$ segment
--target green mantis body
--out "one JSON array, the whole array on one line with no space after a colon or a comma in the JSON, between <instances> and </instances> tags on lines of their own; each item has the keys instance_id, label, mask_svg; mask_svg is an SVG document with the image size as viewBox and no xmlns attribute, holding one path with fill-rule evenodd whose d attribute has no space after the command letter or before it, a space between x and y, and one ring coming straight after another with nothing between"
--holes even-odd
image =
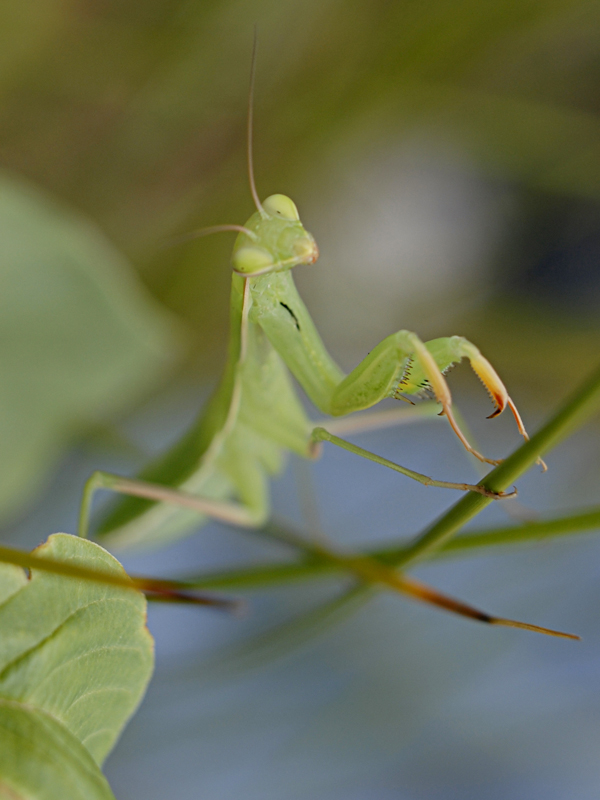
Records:
<instances>
[{"instance_id":1,"label":"green mantis body","mask_svg":"<svg viewBox=\"0 0 600 800\"><path fill-rule=\"evenodd\" d=\"M466 449L482 461L497 465L471 447L453 416L451 395L443 373L466 357L496 403L495 416L509 406L522 436L528 437L517 410L495 370L472 343L458 335L423 343L414 332L401 330L385 338L347 376L331 358L293 282L292 268L316 263L319 252L313 236L304 229L293 201L282 194L271 195L261 204L255 188L252 167L252 118L250 109L248 145L250 187L257 210L244 226L224 225L203 232L234 230L239 233L233 251L229 349L223 377L195 426L169 452L134 480L96 471L86 484L80 516L80 535L87 536L91 502L97 489L107 489L125 495L95 533L102 542L119 545L159 544L186 535L210 518L246 527L260 527L270 516L269 478L280 471L286 452L313 459L318 455L320 442L327 441L395 470L426 485L476 492L495 498L506 496L492 492L484 486L435 480L356 447L309 420L292 386L292 374L321 413L337 418L372 407L385 398L432 392L457 436ZM321 553L345 566L362 581L379 583L423 601L484 622L522 627L552 634L546 629L489 616L366 557L344 555L323 547Z\"/></svg>"},{"instance_id":2,"label":"green mantis body","mask_svg":"<svg viewBox=\"0 0 600 800\"><path fill-rule=\"evenodd\" d=\"M330 357L294 284L291 269L297 265L314 263L318 256L317 244L301 223L294 203L282 194L269 197L240 231L234 248L229 353L223 378L197 423L174 449L140 476L138 483L100 474L93 476L88 493L101 486L135 496L124 498L97 533L102 538L124 544L159 542L183 535L208 516L244 526L260 526L269 517L269 477L280 470L286 450L308 458L315 457L319 438L345 444L309 422L291 383L290 371L321 413L337 417L371 407L386 397L419 393L430 385L465 446L482 460L486 460L469 445L452 417L451 398L442 373L467 356L496 399L498 414L510 400L498 376L472 343L459 336L433 340L425 346L413 332L399 331L385 339L347 376ZM487 493L482 487L437 481L420 476L426 483ZM174 489L182 495L164 494Z\"/></svg>"}]
</instances>

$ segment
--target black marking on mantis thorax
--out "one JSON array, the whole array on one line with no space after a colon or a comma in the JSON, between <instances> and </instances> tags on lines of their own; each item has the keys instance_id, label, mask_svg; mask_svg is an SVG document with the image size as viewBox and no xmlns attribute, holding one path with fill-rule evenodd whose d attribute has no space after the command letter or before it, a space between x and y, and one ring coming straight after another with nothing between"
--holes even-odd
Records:
<instances>
[{"instance_id":1,"label":"black marking on mantis thorax","mask_svg":"<svg viewBox=\"0 0 600 800\"><path fill-rule=\"evenodd\" d=\"M300 331L300 325L298 320L296 316L290 307L286 304L280 301L280 305L284 308L286 309L293 319L295 323L297 330Z\"/></svg>"}]
</instances>

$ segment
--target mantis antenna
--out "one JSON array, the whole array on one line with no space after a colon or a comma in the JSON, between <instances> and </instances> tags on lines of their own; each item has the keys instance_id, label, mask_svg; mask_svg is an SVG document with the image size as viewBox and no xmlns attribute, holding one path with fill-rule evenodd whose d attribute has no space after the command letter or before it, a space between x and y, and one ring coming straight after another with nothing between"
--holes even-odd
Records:
<instances>
[{"instance_id":1,"label":"mantis antenna","mask_svg":"<svg viewBox=\"0 0 600 800\"><path fill-rule=\"evenodd\" d=\"M255 240L258 238L254 232L244 226L233 224L221 224L200 229L168 239L162 247L168 248L182 244L193 239L217 233L231 231L235 231L243 233Z\"/></svg>"},{"instance_id":2,"label":"mantis antenna","mask_svg":"<svg viewBox=\"0 0 600 800\"><path fill-rule=\"evenodd\" d=\"M250 189L256 208L261 214L265 213L256 189L253 165L253 125L254 103L254 96L258 39L257 34L257 26L255 25L254 30L253 49L252 54L247 121L247 152L248 172Z\"/></svg>"},{"instance_id":3,"label":"mantis antenna","mask_svg":"<svg viewBox=\"0 0 600 800\"><path fill-rule=\"evenodd\" d=\"M255 206L262 215L266 215L256 189L253 165L253 125L254 95L257 53L257 28L255 25L253 44L250 79L247 120L247 155L249 186ZM179 245L197 238L221 232L235 231L244 233L255 241L257 237L254 232L243 226L232 224L223 224L200 229L169 239L163 247L170 247Z\"/></svg>"}]
</instances>

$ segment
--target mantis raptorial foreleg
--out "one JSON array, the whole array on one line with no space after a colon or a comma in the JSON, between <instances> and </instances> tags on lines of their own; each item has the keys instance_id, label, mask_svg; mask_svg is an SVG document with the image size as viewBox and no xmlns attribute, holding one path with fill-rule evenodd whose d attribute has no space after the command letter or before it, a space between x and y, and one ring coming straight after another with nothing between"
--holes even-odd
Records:
<instances>
[{"instance_id":1,"label":"mantis raptorial foreleg","mask_svg":"<svg viewBox=\"0 0 600 800\"><path fill-rule=\"evenodd\" d=\"M474 371L488 391L496 407L494 411L488 418L498 416L508 406L516 421L519 433L527 440L529 439L519 412L494 368L474 344L459 335L432 340L426 343L426 348L432 356L439 370L444 374L453 366L464 358L468 359ZM421 358L414 363L406 380L402 382L400 389L409 393L424 380L431 383L431 378ZM495 464L500 462L483 458L468 443L450 410L441 398L438 398L442 404L444 413L447 417L453 429L467 450L484 462ZM546 471L546 466L541 457L538 462ZM433 389L437 397L437 389L431 384Z\"/></svg>"},{"instance_id":2,"label":"mantis raptorial foreleg","mask_svg":"<svg viewBox=\"0 0 600 800\"><path fill-rule=\"evenodd\" d=\"M453 414L451 393L444 377L446 371L466 357L490 394L496 406L493 417L509 406L514 416L520 433L527 438L520 416L503 383L491 365L477 347L461 336L441 338L425 343L413 332L401 330L385 338L347 376L342 373L326 351L314 324L295 287L290 272L278 273L276 284L273 276L258 277L252 283L250 292L255 304L250 310L250 320L260 327L315 405L326 414L338 417L369 408L388 397L416 394L431 390L464 447L481 461L496 465L498 460L486 458L469 443Z\"/></svg>"},{"instance_id":3,"label":"mantis raptorial foreleg","mask_svg":"<svg viewBox=\"0 0 600 800\"><path fill-rule=\"evenodd\" d=\"M447 418L465 448L482 462L496 465L500 461L487 458L470 445L453 415L451 394L443 374L465 357L469 359L471 366L489 392L496 407L491 417L497 416L508 406L515 417L519 431L524 437L528 438L519 414L504 385L491 365L474 345L463 337L457 336L441 338L425 343L415 334L409 331L399 331L383 340L335 389L332 394L330 411L335 416L364 408L392 393L399 397L403 394L419 394L429 387L442 407L442 412ZM398 364L403 365L402 374L398 377Z\"/></svg>"}]
</instances>

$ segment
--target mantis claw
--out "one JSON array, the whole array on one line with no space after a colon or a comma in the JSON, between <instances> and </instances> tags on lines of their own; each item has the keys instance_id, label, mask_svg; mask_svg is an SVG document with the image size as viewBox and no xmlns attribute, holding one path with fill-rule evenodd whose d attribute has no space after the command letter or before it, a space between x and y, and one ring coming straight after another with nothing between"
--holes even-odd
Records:
<instances>
[{"instance_id":1,"label":"mantis claw","mask_svg":"<svg viewBox=\"0 0 600 800\"><path fill-rule=\"evenodd\" d=\"M493 499L507 499L517 497L518 493L517 487L513 486L513 490L509 492L502 491L496 492L492 490L488 490L484 495L490 497Z\"/></svg>"},{"instance_id":2,"label":"mantis claw","mask_svg":"<svg viewBox=\"0 0 600 800\"><path fill-rule=\"evenodd\" d=\"M528 435L516 406L508 394L502 381L490 363L479 351L476 347L465 341L466 356L469 357L472 368L487 389L496 407L495 411L486 418L491 419L501 414L508 405L517 424L518 431L525 440L529 441ZM538 458L537 462L544 472L548 468L542 459Z\"/></svg>"},{"instance_id":3,"label":"mantis claw","mask_svg":"<svg viewBox=\"0 0 600 800\"><path fill-rule=\"evenodd\" d=\"M527 441L529 441L529 437L523 423L519 413L516 407L511 398L507 396L508 405L516 421L519 432L523 437ZM547 465L539 456L536 463L540 465L543 472L547 472Z\"/></svg>"},{"instance_id":4,"label":"mantis claw","mask_svg":"<svg viewBox=\"0 0 600 800\"><path fill-rule=\"evenodd\" d=\"M529 438L519 413L497 372L476 346L463 337L456 336L445 339L433 340L426 345L414 334L407 333L407 342L416 362L418 373L414 370L403 380L409 392L421 385L423 378L427 381L442 409L438 415L446 416L453 430L467 451L483 462L494 466L500 464L501 460L487 458L471 446L454 417L452 410L452 398L443 373L466 356L472 368L487 390L494 405L494 411L486 418L491 419L497 417L508 407L511 411L516 422L518 430L525 440ZM548 468L540 457L537 461L544 471Z\"/></svg>"},{"instance_id":5,"label":"mantis claw","mask_svg":"<svg viewBox=\"0 0 600 800\"><path fill-rule=\"evenodd\" d=\"M452 401L451 393L445 378L433 356L423 342L415 334L409 334L408 339L411 347L421 366L438 402L442 404L442 410L439 414L447 417L452 428L466 449L481 461L496 466L499 462L485 457L470 445L455 419L451 409ZM479 351L471 344L472 352L469 356L471 363L477 354L486 364L490 363L479 355ZM499 378L496 376L498 383L504 388ZM496 374L489 364L491 371ZM507 397L506 390L503 391Z\"/></svg>"}]
</instances>

